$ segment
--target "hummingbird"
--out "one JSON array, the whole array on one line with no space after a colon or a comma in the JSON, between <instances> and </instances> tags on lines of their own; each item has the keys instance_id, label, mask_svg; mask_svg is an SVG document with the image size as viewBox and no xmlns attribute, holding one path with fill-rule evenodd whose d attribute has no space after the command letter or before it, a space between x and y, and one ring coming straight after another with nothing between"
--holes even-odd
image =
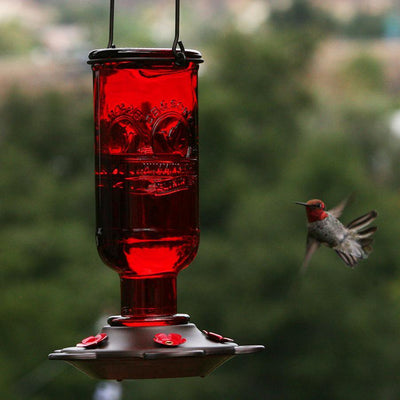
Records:
<instances>
[{"instance_id":1,"label":"hummingbird","mask_svg":"<svg viewBox=\"0 0 400 400\"><path fill-rule=\"evenodd\" d=\"M347 203L347 199L343 200L339 205L327 211L324 202L318 199L313 199L306 202L295 202L297 204L305 206L308 223L308 229L306 247L306 252L301 270L304 273L314 252L323 244L334 249L341 259L350 267L356 266L360 260L367 258L372 249L373 238L371 237L378 228L375 226L366 228L378 215L377 211L373 210L357 218L345 226L338 219L341 215Z\"/></svg>"}]
</instances>

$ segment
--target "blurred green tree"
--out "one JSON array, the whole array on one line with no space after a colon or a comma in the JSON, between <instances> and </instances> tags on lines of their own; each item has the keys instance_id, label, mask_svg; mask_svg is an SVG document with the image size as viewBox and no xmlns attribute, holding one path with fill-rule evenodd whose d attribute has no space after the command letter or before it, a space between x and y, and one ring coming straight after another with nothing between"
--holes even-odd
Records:
<instances>
[{"instance_id":1,"label":"blurred green tree","mask_svg":"<svg viewBox=\"0 0 400 400\"><path fill-rule=\"evenodd\" d=\"M0 51L3 57L8 56L24 55L40 43L39 35L35 31L25 24L21 23L21 21L17 19L3 19L0 24Z\"/></svg>"}]
</instances>

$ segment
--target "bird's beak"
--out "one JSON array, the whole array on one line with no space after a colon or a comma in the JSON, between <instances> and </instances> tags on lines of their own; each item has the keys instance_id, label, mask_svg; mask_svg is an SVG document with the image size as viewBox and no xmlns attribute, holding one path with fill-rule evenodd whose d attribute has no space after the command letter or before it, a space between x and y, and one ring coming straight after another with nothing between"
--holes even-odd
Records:
<instances>
[{"instance_id":1,"label":"bird's beak","mask_svg":"<svg viewBox=\"0 0 400 400\"><path fill-rule=\"evenodd\" d=\"M295 204L306 206L308 206L308 204L304 202L295 202Z\"/></svg>"}]
</instances>

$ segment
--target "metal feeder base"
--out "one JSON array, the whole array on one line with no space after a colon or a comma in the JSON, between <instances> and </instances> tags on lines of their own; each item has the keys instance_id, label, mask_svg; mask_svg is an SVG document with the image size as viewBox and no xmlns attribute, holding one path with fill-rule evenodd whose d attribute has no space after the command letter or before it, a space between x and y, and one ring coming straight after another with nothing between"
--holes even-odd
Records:
<instances>
[{"instance_id":1,"label":"metal feeder base","mask_svg":"<svg viewBox=\"0 0 400 400\"><path fill-rule=\"evenodd\" d=\"M70 347L54 351L49 356L49 360L64 360L93 378L118 380L131 379L143 379L206 376L223 363L236 355L254 353L264 350L264 345L255 345L241 346L232 342L216 342L212 340L192 323L178 325L135 327L113 326L105 326L101 332L107 334L108 339L94 348ZM176 347L165 347L153 341L153 337L159 333L178 333L187 341Z\"/></svg>"}]
</instances>

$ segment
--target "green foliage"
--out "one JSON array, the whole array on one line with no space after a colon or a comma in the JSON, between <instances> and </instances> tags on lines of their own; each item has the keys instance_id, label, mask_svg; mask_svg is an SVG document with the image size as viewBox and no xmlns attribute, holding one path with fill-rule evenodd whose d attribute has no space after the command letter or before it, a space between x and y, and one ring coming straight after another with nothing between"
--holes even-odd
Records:
<instances>
[{"instance_id":1,"label":"green foliage","mask_svg":"<svg viewBox=\"0 0 400 400\"><path fill-rule=\"evenodd\" d=\"M355 56L347 65L344 65L342 72L342 79L346 81L350 85L350 89L354 92L358 90L365 91L379 92L379 91L384 89L385 81L383 67L380 61L366 53Z\"/></svg>"},{"instance_id":2,"label":"green foliage","mask_svg":"<svg viewBox=\"0 0 400 400\"><path fill-rule=\"evenodd\" d=\"M384 24L385 16L380 14L376 15L361 13L357 14L348 22L342 27L344 34L350 37L355 38L361 38L365 39L372 38L378 38L383 36L384 30Z\"/></svg>"},{"instance_id":3,"label":"green foliage","mask_svg":"<svg viewBox=\"0 0 400 400\"><path fill-rule=\"evenodd\" d=\"M306 33L314 18L279 29L269 27L246 37L230 31L213 38L207 50L212 65L200 79L201 207L202 238L199 254L190 267L178 276L179 311L189 313L198 327L218 332L244 343L264 343L268 349L262 354L237 357L206 378L123 382L124 398L225 399L378 399L387 400L400 397L398 377L400 354L400 275L397 239L400 235L399 179L399 142L388 133L387 116L398 106L382 86L380 67L369 59L357 59L339 78L350 81L361 72L365 79L347 88L346 97L328 99L311 93L308 83L308 67L316 45L316 35ZM0 295L3 345L0 351L0 392L3 398L20 400L91 399L96 382L64 363L46 361L46 355L54 349L74 344L95 331L100 317L118 313L119 293L117 275L102 264L96 253L94 239L93 137L91 91L77 87L73 90L59 89L30 94L21 88L12 89L0 109L2 153L0 219L1 286ZM322 198L330 208L352 192L356 196L343 215L345 222L375 207L380 213L373 254L353 270L346 268L332 250L321 248L314 256L306 276L299 276L306 235L304 211L293 203L315 197Z\"/></svg>"},{"instance_id":4,"label":"green foliage","mask_svg":"<svg viewBox=\"0 0 400 400\"><path fill-rule=\"evenodd\" d=\"M105 279L108 271L98 270L99 261L95 252L93 236L93 214L92 161L90 156L92 148L92 133L90 92L83 97L79 90L75 93L47 92L40 95L29 95L18 90L11 93L2 109L2 148L4 152L0 171L2 186L2 200L0 205L2 266L1 271L1 319L7 323L3 333L4 342L12 344L2 350L2 369L8 368L0 392L10 398L28 398L37 392L29 386L41 388L47 381L45 377L28 376L38 368L40 374L51 374L52 368L45 361L49 349L79 338L92 330L95 321L103 309L112 304L107 284L88 286L86 282ZM98 298L108 299L98 302Z\"/></svg>"},{"instance_id":5,"label":"green foliage","mask_svg":"<svg viewBox=\"0 0 400 400\"><path fill-rule=\"evenodd\" d=\"M283 10L277 10L273 12L271 18L272 24L276 26L279 29L291 30L304 33L305 32L323 35L336 30L337 24L333 17L319 8L313 7L309 1L305 0L294 0L292 6Z\"/></svg>"},{"instance_id":6,"label":"green foliage","mask_svg":"<svg viewBox=\"0 0 400 400\"><path fill-rule=\"evenodd\" d=\"M0 52L3 56L18 55L23 54L29 51L39 43L39 39L35 32L30 29L26 26L22 24L19 20L15 19L10 20L6 19L0 23Z\"/></svg>"}]
</instances>

